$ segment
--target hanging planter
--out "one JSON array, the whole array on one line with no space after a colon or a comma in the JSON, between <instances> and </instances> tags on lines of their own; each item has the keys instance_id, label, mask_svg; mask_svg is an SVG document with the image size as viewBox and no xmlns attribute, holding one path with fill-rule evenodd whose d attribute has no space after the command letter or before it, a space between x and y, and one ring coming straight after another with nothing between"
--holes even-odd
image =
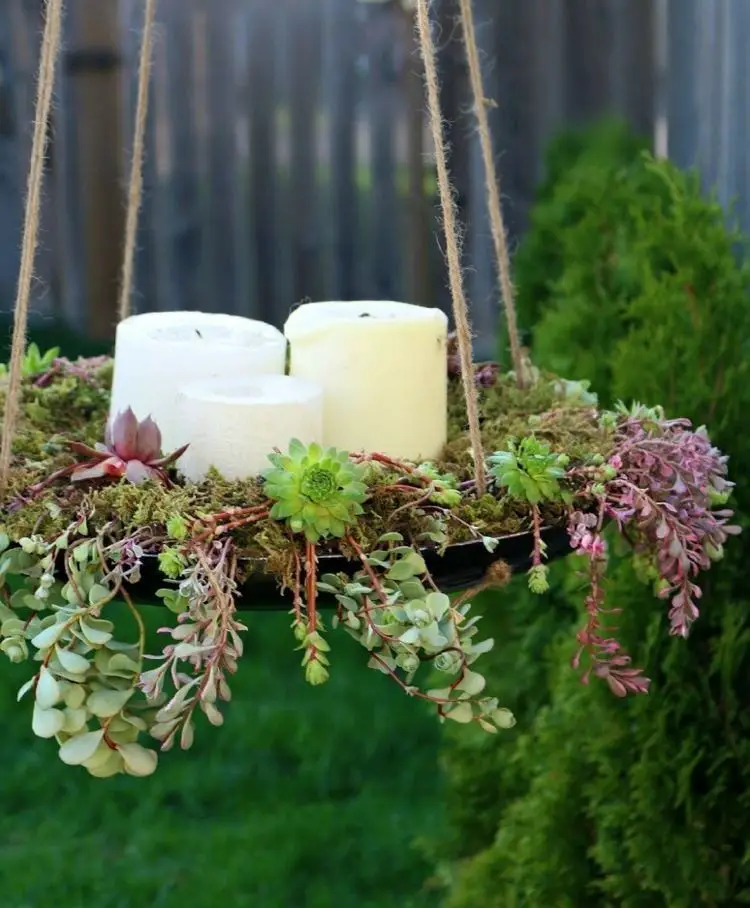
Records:
<instances>
[{"instance_id":1,"label":"hanging planter","mask_svg":"<svg viewBox=\"0 0 750 908\"><path fill-rule=\"evenodd\" d=\"M477 589L507 583L513 570L527 570L531 590L545 592L547 559L574 549L585 556L590 579L586 624L579 636L583 672L603 677L616 695L646 691L648 683L604 628L605 523L618 528L670 607L671 632L684 635L697 613L695 575L719 557L728 532L726 462L704 433L646 408L599 413L585 386L536 374L527 390L489 363L474 369L484 438L493 452L487 459L487 492L476 492L461 386L454 359L447 355L450 432L443 456L430 464L401 462L378 454L353 455L292 442L288 453L271 453L261 478L229 481L214 473L196 484L179 478L180 452L163 458L158 428L127 411L107 430L112 362L54 359L23 379L22 412L5 499L0 578L2 585L2 649L14 662L29 660L34 670L20 694L34 698L33 729L38 736L58 738L62 760L83 765L95 775L151 772L156 754L137 743L146 734L168 747L176 740L191 744L196 710L220 725L218 703L229 698L228 681L242 652L240 609L289 608L308 681L322 684L329 672L329 627L341 626L364 646L370 666L390 676L410 694L430 701L440 716L494 730L512 724L512 716L487 694L475 661L493 642L477 639L478 625L469 613L469 599ZM149 653L143 633L132 638L142 605L159 602L174 614L162 653ZM131 612L114 621L106 611L114 599L124 599ZM325 604L334 608L331 621L320 618ZM451 602L446 592L465 591Z\"/></svg>"},{"instance_id":2,"label":"hanging planter","mask_svg":"<svg viewBox=\"0 0 750 908\"><path fill-rule=\"evenodd\" d=\"M494 364L475 365L443 135L427 0L415 3L443 211L456 336L449 341L445 314L399 303L313 303L295 309L282 332L251 319L198 313L129 314L154 1L147 0L116 358L71 361L24 347L47 120L63 11L60 0L48 0L29 196L11 361L2 387L5 399L0 468L0 648L12 661L31 665L18 699L33 699L32 730L57 742L60 759L102 778L123 772L144 777L157 767L155 748L191 747L198 713L217 726L243 651L241 610L288 608L306 679L314 686L326 682L332 662L329 630L341 628L363 645L367 663L445 718L493 732L513 726L514 718L486 689L477 663L494 641L479 639L478 617L470 617L471 598L482 589L507 585L514 571L525 571L533 593L546 592L548 560L573 550L582 557L590 580L574 666L605 681L616 696L647 692L649 683L607 629L603 580L607 562L606 525L618 532L669 607L671 633L684 636L698 613L696 576L720 556L731 527L725 459L703 430L639 405L602 413L585 385L538 373L521 354L468 0L461 7L488 180L488 195L514 366L507 376ZM150 652L141 610L158 601L166 616L161 651Z\"/></svg>"}]
</instances>

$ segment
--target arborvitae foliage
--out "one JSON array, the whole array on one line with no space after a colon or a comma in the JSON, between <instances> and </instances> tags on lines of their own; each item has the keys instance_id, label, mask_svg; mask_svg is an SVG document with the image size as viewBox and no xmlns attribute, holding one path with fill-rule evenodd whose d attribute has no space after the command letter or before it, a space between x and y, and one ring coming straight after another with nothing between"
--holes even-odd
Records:
<instances>
[{"instance_id":1,"label":"arborvitae foliage","mask_svg":"<svg viewBox=\"0 0 750 908\"><path fill-rule=\"evenodd\" d=\"M729 544L727 558L704 589L700 615L687 642L669 637L664 607L626 563L612 566L607 598L621 608L621 639L654 681L648 697L616 701L603 686L583 687L569 666L571 612L576 602L575 564L556 567L560 583L549 596L531 599L518 583L484 604L484 627L497 637L495 670L504 680L504 700L520 719L515 734L474 746L449 736L444 751L450 786L451 837L440 850L443 872L451 880L448 908L728 908L750 903L750 713L747 709L750 672L750 601L743 563L747 544L742 537ZM622 143L605 142L594 131L589 149L573 155L544 188L516 266L521 319L532 325L536 361L571 378L593 378L602 401L632 397L708 424L713 441L731 454L730 468L743 525L750 513L750 437L746 425L750 396L746 360L750 338L749 270L736 255L745 242L728 228L724 211L700 192L697 178L634 150L634 140L621 131Z\"/></svg>"}]
</instances>

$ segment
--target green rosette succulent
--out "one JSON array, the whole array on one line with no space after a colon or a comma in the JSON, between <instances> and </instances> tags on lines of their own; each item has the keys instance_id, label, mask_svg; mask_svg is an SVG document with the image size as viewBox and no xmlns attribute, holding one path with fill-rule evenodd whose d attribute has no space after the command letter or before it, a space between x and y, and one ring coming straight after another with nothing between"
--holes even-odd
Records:
<instances>
[{"instance_id":1,"label":"green rosette succulent","mask_svg":"<svg viewBox=\"0 0 750 908\"><path fill-rule=\"evenodd\" d=\"M560 481L564 476L568 461L567 455L552 453L548 445L530 436L519 441L509 440L507 451L496 452L488 458L491 474L501 486L506 488L511 496L524 500L536 505L545 500L566 500L566 491L560 486Z\"/></svg>"},{"instance_id":2,"label":"green rosette succulent","mask_svg":"<svg viewBox=\"0 0 750 908\"><path fill-rule=\"evenodd\" d=\"M328 536L341 537L363 512L362 503L367 495L367 487L363 481L364 467L353 463L346 452L331 448L325 449L315 443L308 446L295 439L291 443L287 454L275 453L268 455L273 467L264 473L266 495L275 502L270 512L272 519L285 520L294 533L303 533L308 541L314 543Z\"/></svg>"}]
</instances>

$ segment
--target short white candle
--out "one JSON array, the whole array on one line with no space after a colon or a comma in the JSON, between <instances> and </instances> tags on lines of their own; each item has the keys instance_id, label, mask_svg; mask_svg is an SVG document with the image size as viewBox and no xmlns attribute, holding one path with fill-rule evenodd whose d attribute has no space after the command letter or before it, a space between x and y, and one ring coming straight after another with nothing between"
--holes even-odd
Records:
<instances>
[{"instance_id":1,"label":"short white candle","mask_svg":"<svg viewBox=\"0 0 750 908\"><path fill-rule=\"evenodd\" d=\"M236 380L207 381L184 386L178 393L176 415L180 425L188 434L190 445L177 464L178 470L189 480L195 482L202 480L213 465L225 478L232 480L256 476L271 466L268 456L276 448L286 451L292 439L296 438L306 444L323 441L323 391L313 383L285 376L268 375Z\"/></svg>"},{"instance_id":2,"label":"short white candle","mask_svg":"<svg viewBox=\"0 0 750 908\"><path fill-rule=\"evenodd\" d=\"M352 452L377 452L408 460L434 458L439 455L447 440L447 317L441 310L388 301L359 301L355 302L324 302L304 304L292 312L285 325L285 333L291 345L290 374L322 385L324 393L324 444Z\"/></svg>"},{"instance_id":3,"label":"short white candle","mask_svg":"<svg viewBox=\"0 0 750 908\"><path fill-rule=\"evenodd\" d=\"M238 316L197 312L158 312L133 316L120 322L117 328L114 373L109 418L114 419L119 412L131 406L139 420L151 415L161 430L163 451L167 453L192 440L175 413L178 389L188 382L212 379L242 379L259 374L284 374L286 359L286 341L281 332L269 324Z\"/></svg>"}]
</instances>

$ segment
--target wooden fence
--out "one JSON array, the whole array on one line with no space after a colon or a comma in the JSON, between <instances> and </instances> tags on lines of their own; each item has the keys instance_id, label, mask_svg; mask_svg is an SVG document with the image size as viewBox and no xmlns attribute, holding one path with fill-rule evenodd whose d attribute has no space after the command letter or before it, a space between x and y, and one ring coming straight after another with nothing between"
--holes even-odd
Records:
<instances>
[{"instance_id":1,"label":"wooden fence","mask_svg":"<svg viewBox=\"0 0 750 908\"><path fill-rule=\"evenodd\" d=\"M395 0L160 0L146 171L137 265L137 310L194 308L254 315L281 325L291 305L303 298L398 298L448 307L436 216L434 186L412 21ZM661 135L680 164L702 163L724 197L740 194L740 212L750 227L750 165L744 151L750 103L744 48L750 36L750 4L745 0L475 0L488 96L499 105L491 112L508 221L514 239L523 231L546 143L559 128L610 113L621 114L646 134ZM58 316L96 337L110 337L114 318L142 0L67 0L65 55L59 75L35 302L38 317ZM13 299L40 27L40 0L1 0L0 5L0 308L7 311ZM479 352L492 350L498 307L478 148L472 129L465 62L455 30L456 0L435 0L446 112L458 198L467 227L466 262Z\"/></svg>"}]
</instances>

